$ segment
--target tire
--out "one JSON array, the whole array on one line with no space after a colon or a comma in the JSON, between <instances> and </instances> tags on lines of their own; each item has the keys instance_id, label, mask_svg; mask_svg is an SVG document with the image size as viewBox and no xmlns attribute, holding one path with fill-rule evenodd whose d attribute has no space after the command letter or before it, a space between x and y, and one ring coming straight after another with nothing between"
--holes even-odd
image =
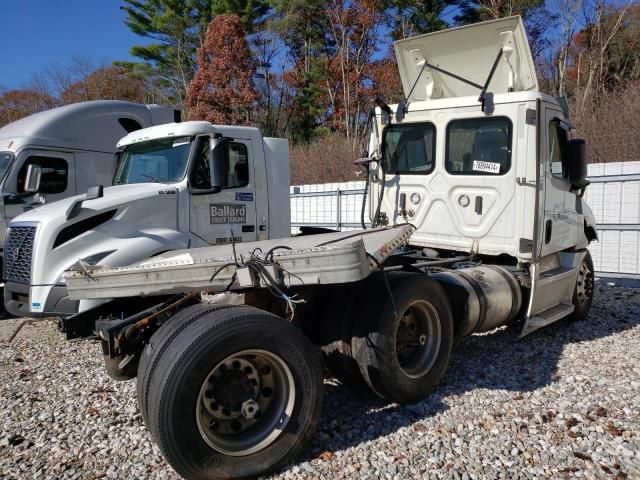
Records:
<instances>
[{"instance_id":1,"label":"tire","mask_svg":"<svg viewBox=\"0 0 640 480\"><path fill-rule=\"evenodd\" d=\"M351 345L353 333L353 323L354 317L348 312L329 316L324 319L326 331L330 336L325 337L322 347L323 356L328 367L332 375L344 385L354 388L368 390L368 386L361 373L358 365L353 355Z\"/></svg>"},{"instance_id":2,"label":"tire","mask_svg":"<svg viewBox=\"0 0 640 480\"><path fill-rule=\"evenodd\" d=\"M132 379L136 376L141 355L137 354L122 368L120 368L120 363L128 356L124 355L120 355L116 357L111 357L108 355L103 355L106 370L108 375L114 380L119 381L124 381Z\"/></svg>"},{"instance_id":3,"label":"tire","mask_svg":"<svg viewBox=\"0 0 640 480\"><path fill-rule=\"evenodd\" d=\"M572 302L575 308L568 318L574 321L580 321L585 319L590 311L594 295L594 268L592 259L588 250L580 266L572 299Z\"/></svg>"},{"instance_id":4,"label":"tire","mask_svg":"<svg viewBox=\"0 0 640 480\"><path fill-rule=\"evenodd\" d=\"M436 388L444 374L449 363L454 337L454 329L451 308L445 292L438 282L423 274L387 274L394 301L391 300L383 276L370 288L372 301L366 313L358 318L352 345L353 353L365 381L376 394L385 399L402 404L413 404L423 399ZM394 302L398 313L394 313Z\"/></svg>"},{"instance_id":5,"label":"tire","mask_svg":"<svg viewBox=\"0 0 640 480\"><path fill-rule=\"evenodd\" d=\"M211 312L231 307L227 305L218 305L202 303L197 303L181 310L167 320L152 336L149 343L145 347L141 354L139 364L137 371L137 394L139 409L146 427L148 424L148 396L149 384L154 371L160 357L174 338L179 334L190 324Z\"/></svg>"},{"instance_id":6,"label":"tire","mask_svg":"<svg viewBox=\"0 0 640 480\"><path fill-rule=\"evenodd\" d=\"M352 388L368 390L368 387L353 356L351 345L355 319L358 315L362 305L363 286L364 282L354 284L329 286L323 302L324 306L321 317L317 322L320 327L319 342L324 360L331 374L344 385Z\"/></svg>"},{"instance_id":7,"label":"tire","mask_svg":"<svg viewBox=\"0 0 640 480\"><path fill-rule=\"evenodd\" d=\"M151 377L148 400L149 428L164 457L178 474L188 479L235 479L252 478L280 468L295 458L306 445L316 427L322 407L323 387L320 357L317 350L298 329L276 316L252 307L243 306L210 312L191 322L168 345L162 353ZM255 417L245 416L245 406L252 401L260 408L258 418L255 407L250 413Z\"/></svg>"}]
</instances>

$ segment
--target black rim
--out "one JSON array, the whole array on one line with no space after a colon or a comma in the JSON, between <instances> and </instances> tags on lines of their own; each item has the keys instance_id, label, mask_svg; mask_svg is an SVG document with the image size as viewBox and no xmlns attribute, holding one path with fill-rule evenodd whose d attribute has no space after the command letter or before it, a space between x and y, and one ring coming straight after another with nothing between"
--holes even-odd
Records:
<instances>
[{"instance_id":1,"label":"black rim","mask_svg":"<svg viewBox=\"0 0 640 480\"><path fill-rule=\"evenodd\" d=\"M437 359L441 343L441 329L439 316L432 304L426 301L420 300L411 304L402 315L399 321L396 336L396 354L399 365L407 376L414 378L422 377L430 371Z\"/></svg>"}]
</instances>

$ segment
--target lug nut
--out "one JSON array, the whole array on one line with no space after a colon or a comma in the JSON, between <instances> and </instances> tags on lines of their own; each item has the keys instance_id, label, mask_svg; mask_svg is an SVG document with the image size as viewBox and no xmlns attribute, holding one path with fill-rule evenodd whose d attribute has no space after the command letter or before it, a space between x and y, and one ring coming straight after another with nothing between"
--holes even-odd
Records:
<instances>
[{"instance_id":1,"label":"lug nut","mask_svg":"<svg viewBox=\"0 0 640 480\"><path fill-rule=\"evenodd\" d=\"M254 419L259 412L259 405L255 401L250 399L246 401L242 404L242 415L247 419Z\"/></svg>"}]
</instances>

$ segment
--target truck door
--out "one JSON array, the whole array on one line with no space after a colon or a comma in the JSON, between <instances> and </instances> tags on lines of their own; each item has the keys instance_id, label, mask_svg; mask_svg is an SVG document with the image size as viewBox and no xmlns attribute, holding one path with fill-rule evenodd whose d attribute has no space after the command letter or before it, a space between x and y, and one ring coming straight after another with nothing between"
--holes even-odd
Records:
<instances>
[{"instance_id":1,"label":"truck door","mask_svg":"<svg viewBox=\"0 0 640 480\"><path fill-rule=\"evenodd\" d=\"M571 185L567 177L566 152L568 137L568 133L561 122L563 115L559 108L543 104L540 126L540 146L541 176L544 183L543 210L543 220L538 241L540 246L540 258L572 247L577 244L579 223L576 208L576 193L571 191Z\"/></svg>"},{"instance_id":2,"label":"truck door","mask_svg":"<svg viewBox=\"0 0 640 480\"><path fill-rule=\"evenodd\" d=\"M7 180L4 194L5 214L8 221L26 211L46 203L51 203L77 194L75 179L75 161L73 153L30 149L20 153L18 159ZM30 164L39 165L42 169L39 195L26 195L24 190L27 171Z\"/></svg>"},{"instance_id":3,"label":"truck door","mask_svg":"<svg viewBox=\"0 0 640 480\"><path fill-rule=\"evenodd\" d=\"M195 160L190 173L190 202L189 217L190 231L209 244L219 244L230 243L232 233L236 242L242 242L256 240L258 228L256 223L254 158L251 141L237 138L229 142L229 158L227 187L216 193L210 192L209 137L200 137L198 141Z\"/></svg>"},{"instance_id":4,"label":"truck door","mask_svg":"<svg viewBox=\"0 0 640 480\"><path fill-rule=\"evenodd\" d=\"M538 108L539 165L538 212L537 234L534 261L531 267L532 283L528 308L522 332L523 335L566 316L573 311L572 298L579 267L585 254L581 251L572 249L577 243L580 224L576 207L576 193L572 192L567 173L567 160L566 153L568 134L561 121L563 117L558 107L540 102Z\"/></svg>"}]
</instances>

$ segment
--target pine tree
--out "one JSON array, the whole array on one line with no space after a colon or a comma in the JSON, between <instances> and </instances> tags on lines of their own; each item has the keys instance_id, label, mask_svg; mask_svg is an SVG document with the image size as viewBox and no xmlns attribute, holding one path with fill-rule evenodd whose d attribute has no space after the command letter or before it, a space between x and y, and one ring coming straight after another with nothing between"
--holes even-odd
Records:
<instances>
[{"instance_id":1,"label":"pine tree","mask_svg":"<svg viewBox=\"0 0 640 480\"><path fill-rule=\"evenodd\" d=\"M212 0L212 11L214 15L233 13L238 15L242 20L245 30L249 33L253 33L255 24L261 20L270 10L269 0Z\"/></svg>"},{"instance_id":2,"label":"pine tree","mask_svg":"<svg viewBox=\"0 0 640 480\"><path fill-rule=\"evenodd\" d=\"M245 37L245 33L240 16L233 14L219 15L209 24L203 46L198 51L198 69L189 87L185 103L191 119L207 120L213 123L223 124L246 125L251 124L252 111L258 96L253 81L255 66L251 59L251 54Z\"/></svg>"},{"instance_id":3,"label":"pine tree","mask_svg":"<svg viewBox=\"0 0 640 480\"><path fill-rule=\"evenodd\" d=\"M155 42L148 45L136 45L129 50L132 56L140 58L143 62L116 62L116 64L127 68L131 71L145 77L152 77L158 92L166 101L181 104L184 99L187 87L194 75L196 64L196 49L203 43L206 27L213 17L212 0L125 0L126 5L122 8L127 14L126 24L133 33L151 39Z\"/></svg>"}]
</instances>

